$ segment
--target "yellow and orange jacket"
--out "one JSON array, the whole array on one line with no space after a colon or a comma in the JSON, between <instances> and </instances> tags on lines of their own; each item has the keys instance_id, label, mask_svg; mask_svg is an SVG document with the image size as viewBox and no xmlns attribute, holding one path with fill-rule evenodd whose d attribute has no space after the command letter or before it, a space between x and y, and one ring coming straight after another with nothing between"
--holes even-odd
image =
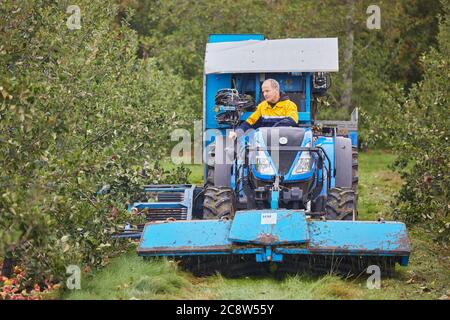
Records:
<instances>
[{"instance_id":1,"label":"yellow and orange jacket","mask_svg":"<svg viewBox=\"0 0 450 320\"><path fill-rule=\"evenodd\" d=\"M253 113L238 127L245 131L252 127L255 127L262 119L267 118L288 117L292 118L293 122L292 124L298 124L298 109L296 104L290 100L288 96L284 94L281 94L280 99L277 103L273 105L266 101L261 102Z\"/></svg>"}]
</instances>

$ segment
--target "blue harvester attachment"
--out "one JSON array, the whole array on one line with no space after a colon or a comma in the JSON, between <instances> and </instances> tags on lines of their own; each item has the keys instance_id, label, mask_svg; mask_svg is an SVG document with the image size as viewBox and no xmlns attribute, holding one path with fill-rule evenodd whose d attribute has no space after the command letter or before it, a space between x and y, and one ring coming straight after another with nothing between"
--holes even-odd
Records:
<instances>
[{"instance_id":1,"label":"blue harvester attachment","mask_svg":"<svg viewBox=\"0 0 450 320\"><path fill-rule=\"evenodd\" d=\"M277 265L280 270L297 271L312 267L316 270L325 270L348 271L363 270L373 263L380 266L382 272L392 272L396 262L403 266L408 264L410 249L405 224L396 222L336 221L310 220L302 210L255 210L253 211L237 211L234 220L208 220L146 223L137 253L142 256L165 256L178 258L185 262L192 271L202 274L219 271L226 274L235 271L242 273L241 266L249 271L257 271L270 265Z\"/></svg>"}]
</instances>

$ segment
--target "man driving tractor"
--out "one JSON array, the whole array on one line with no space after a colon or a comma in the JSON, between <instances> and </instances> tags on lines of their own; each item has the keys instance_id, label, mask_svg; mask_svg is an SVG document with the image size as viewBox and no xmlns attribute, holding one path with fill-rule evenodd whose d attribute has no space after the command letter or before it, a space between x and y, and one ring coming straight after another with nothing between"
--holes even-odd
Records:
<instances>
[{"instance_id":1,"label":"man driving tractor","mask_svg":"<svg viewBox=\"0 0 450 320\"><path fill-rule=\"evenodd\" d=\"M251 114L246 121L245 121L236 129L239 130L246 131L251 128L278 126L297 126L298 122L298 112L297 105L289 99L289 97L285 94L280 92L280 85L275 79L266 79L261 86L265 100L258 105L256 111ZM231 131L228 138L235 139L237 135L236 131Z\"/></svg>"}]
</instances>

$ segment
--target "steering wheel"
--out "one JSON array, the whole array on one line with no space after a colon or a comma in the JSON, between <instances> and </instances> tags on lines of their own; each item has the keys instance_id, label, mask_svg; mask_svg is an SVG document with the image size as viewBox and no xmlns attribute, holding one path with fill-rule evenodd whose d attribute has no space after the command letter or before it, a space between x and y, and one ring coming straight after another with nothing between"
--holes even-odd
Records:
<instances>
[{"instance_id":1,"label":"steering wheel","mask_svg":"<svg viewBox=\"0 0 450 320\"><path fill-rule=\"evenodd\" d=\"M288 117L284 117L286 118L283 118L273 124L273 127L296 127L297 125L292 118Z\"/></svg>"}]
</instances>

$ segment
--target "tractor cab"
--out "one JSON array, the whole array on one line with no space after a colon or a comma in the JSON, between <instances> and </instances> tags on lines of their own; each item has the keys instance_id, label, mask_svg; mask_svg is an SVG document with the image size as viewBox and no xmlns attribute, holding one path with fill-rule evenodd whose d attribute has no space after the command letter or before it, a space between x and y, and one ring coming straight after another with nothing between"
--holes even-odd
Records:
<instances>
[{"instance_id":1,"label":"tractor cab","mask_svg":"<svg viewBox=\"0 0 450 320\"><path fill-rule=\"evenodd\" d=\"M317 200L323 205L324 199L318 197L326 192L326 180L331 186L331 175L327 174L333 167L323 148L315 146L312 127L317 106L317 98L324 95L330 86L329 72L338 71L337 38L266 40L260 35L211 35L206 49L205 66L205 94L204 107L206 132L214 132L206 136L205 147L208 166L205 167L206 184L216 187L229 187L235 190L236 195L234 207L238 209L269 208L286 208L309 209L319 207ZM261 85L267 79L275 79L280 85L280 91L296 104L298 112L298 125L294 126L284 117L261 117L257 127L238 139L237 156L224 154L235 148L231 141L227 141L227 133L246 120L264 98L261 92Z\"/></svg>"}]
</instances>

